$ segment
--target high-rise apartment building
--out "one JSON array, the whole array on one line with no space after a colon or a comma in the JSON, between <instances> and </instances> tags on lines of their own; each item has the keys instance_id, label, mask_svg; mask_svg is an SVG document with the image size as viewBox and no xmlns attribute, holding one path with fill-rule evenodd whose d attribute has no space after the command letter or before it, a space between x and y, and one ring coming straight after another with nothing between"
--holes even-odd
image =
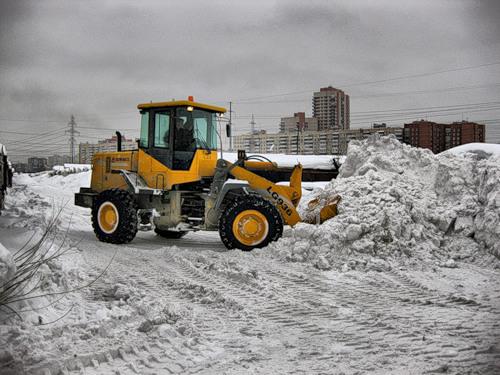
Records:
<instances>
[{"instance_id":1,"label":"high-rise apartment building","mask_svg":"<svg viewBox=\"0 0 500 375\"><path fill-rule=\"evenodd\" d=\"M329 86L320 89L320 91L313 94L313 117L318 118L318 130L327 130L350 129L350 112L349 95L346 94L341 90Z\"/></svg>"}]
</instances>

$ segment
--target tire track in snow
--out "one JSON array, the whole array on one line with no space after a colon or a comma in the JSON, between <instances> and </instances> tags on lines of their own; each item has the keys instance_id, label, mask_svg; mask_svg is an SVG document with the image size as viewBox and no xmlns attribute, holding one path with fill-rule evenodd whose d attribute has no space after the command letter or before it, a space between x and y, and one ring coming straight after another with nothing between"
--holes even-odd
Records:
<instances>
[{"instance_id":1,"label":"tire track in snow","mask_svg":"<svg viewBox=\"0 0 500 375\"><path fill-rule=\"evenodd\" d=\"M500 341L500 335L495 310L487 306L476 303L471 304L469 300L462 297L444 296L427 288L412 293L425 293L425 298L441 299L440 303L433 304L425 303L416 310L412 306L414 300L401 297L402 293L406 294L408 289L419 288L419 284L404 276L404 283L399 283L390 278L391 283L387 283L382 274L378 278L377 282L365 280L361 288L348 288L350 297L355 298L361 309L366 312L370 312L376 316L387 315L388 306L394 298L399 301L397 309L393 309L393 319L404 333L396 338L396 342L401 342L401 338L410 338L414 342L419 340L419 331L423 329L431 333L437 329L446 335L446 339L440 339L442 350L432 350L436 358L455 357L455 351L469 353L461 355L469 358L464 358L463 362L474 362L478 352L477 348L486 346L488 341L493 344ZM322 284L321 276L316 278L304 281L300 289L304 291L304 283L310 283L309 287L324 292L333 286L318 286ZM453 345L448 345L446 341L462 335L468 339ZM432 335L425 340L421 340L425 347L432 343ZM296 279L288 285L293 288L302 278ZM433 359L433 355L426 355L425 360ZM498 356L492 352L491 362ZM479 320L480 324L470 324L475 320ZM449 315L456 316L453 320L448 319ZM420 326L420 330L415 330L415 325ZM414 350L412 345L413 352L418 353L418 349ZM455 350L447 349L456 346ZM387 297L391 297L387 301L383 301ZM453 315L449 310L453 308ZM384 280L382 284L378 280Z\"/></svg>"},{"instance_id":2,"label":"tire track in snow","mask_svg":"<svg viewBox=\"0 0 500 375\"><path fill-rule=\"evenodd\" d=\"M349 344L357 351L357 357L361 358L365 355L362 350L371 348L365 332L367 328L371 328L371 334L378 333L382 336L387 336L392 333L390 326L381 323L375 324L370 320L370 316L365 314L360 318L360 314L340 313L338 306L303 298L296 298L302 294L298 292L292 300L289 294L283 297L272 292L268 293L240 282L236 288L227 280L219 280L217 276L205 274L195 267L186 259L176 256L171 258L172 263L177 261L182 269L192 278L196 278L203 282L212 284L229 294L234 295L246 302L248 308L254 311L254 317L248 329L264 336L269 329L269 324L262 326L258 318L265 318L272 328L278 326L286 333L293 333L310 344L311 341L324 342L335 336L337 341ZM301 292L303 293L303 283L295 283L300 285ZM349 327L354 328L347 331Z\"/></svg>"},{"instance_id":3,"label":"tire track in snow","mask_svg":"<svg viewBox=\"0 0 500 375\"><path fill-rule=\"evenodd\" d=\"M410 355L412 363L426 363L425 369L433 369L450 360L455 363L454 369L481 368L487 372L491 363L499 357L495 350L481 344L473 344L480 334L484 342L486 327L473 325L470 320L481 306L445 300L444 306L438 301L443 295L429 290L410 279L391 274L377 274L376 278L353 279L347 278L330 280L316 270L307 271L295 265L257 257L252 259L261 276L261 280L235 278L223 273L196 267L190 259L192 255L170 248L163 249L163 244L153 240L149 244L137 243L139 250L128 246L120 246L119 255L109 276L93 286L92 296L99 296L116 281L126 284L133 280L149 293L151 299L191 304L202 307L204 316L211 322L196 322L204 341L184 350L186 341L169 338L167 342L161 338L148 345L141 345L141 339L128 337L126 345L118 343L102 352L66 359L63 367L44 367L53 373L57 372L100 374L117 369L123 374L222 372L230 369L242 371L251 359L250 355L245 356L246 346L265 353L272 346L283 364L282 373L307 372L327 372L340 362L349 364L347 371L372 372L384 360L386 368L403 369ZM198 285L232 299L245 308L241 315L215 304L205 304L193 300L186 293L190 286ZM96 242L94 248L87 251L94 256L89 261L101 268L116 246ZM287 341L285 348L277 349L271 344L280 338ZM446 322L451 307L455 321ZM227 259L227 253L216 254L216 259ZM223 348L219 351L211 349L214 345ZM454 337L468 335L459 341ZM222 319L225 324L217 324L217 319ZM193 257L201 253L194 251Z\"/></svg>"},{"instance_id":4,"label":"tire track in snow","mask_svg":"<svg viewBox=\"0 0 500 375\"><path fill-rule=\"evenodd\" d=\"M383 282L365 282L358 286L348 283L338 284L334 290L318 273L314 279L290 276L270 269L267 259L260 269L267 277L272 276L277 283L285 286L297 296L296 301L290 304L290 293L285 293L285 300L272 294L266 296L275 299L264 310L263 315L272 321L285 327L297 327L305 333L304 340L316 335L319 340L330 337L334 334L342 335L340 340L345 339L357 352L364 351L368 354L380 354L374 349L374 345L390 348L396 341L399 351L403 351L424 357L422 362L437 361L436 366L443 358L461 356L464 363L475 361L477 346L470 344L470 340L463 340L447 346L446 341L438 337L434 338L433 333L436 329L436 322L439 322L439 330L449 338L462 335L466 338L483 341L485 333L492 331L494 318L486 315L482 321L486 323L475 327L468 324L483 306L461 298L451 298L427 289L420 290L419 286L408 279L401 283L391 277L382 277ZM201 278L203 282L214 284L230 293L237 294L228 285L227 280L218 281L214 279L214 275L200 275L201 271L196 268L186 259L181 267L192 277ZM262 290L249 291L250 285L240 286L238 297L251 301L250 305L262 304ZM332 306L324 301L333 300L355 311L355 316L339 317L338 311L331 311ZM325 320L343 323L342 329L336 330L324 326ZM460 311L459 317L451 321L447 319L451 309ZM394 352L388 352L387 357L394 358ZM420 297L424 301L414 298L408 298L408 295ZM396 305L394 309L388 308L387 303ZM416 313L415 302L420 305ZM315 305L324 309L310 308ZM309 323L304 323L304 318L308 319ZM491 336L492 341L496 336ZM377 318L374 323L373 317ZM433 346L437 348L428 349Z\"/></svg>"},{"instance_id":5,"label":"tire track in snow","mask_svg":"<svg viewBox=\"0 0 500 375\"><path fill-rule=\"evenodd\" d=\"M127 335L126 340L114 340L115 344L107 342L107 348L94 353L90 352L77 357L60 358L54 361L29 369L29 373L51 374L68 373L79 373L83 372L93 374L111 373L118 371L122 374L135 373L167 373L190 373L210 366L212 359L220 354L220 350L213 350L211 342L197 338L196 344L190 345L186 338L159 337L152 345L144 345L144 340L148 338L137 334ZM147 292L149 300L153 299L159 302L184 302L184 298L179 298L175 289L168 288L176 283L189 282L181 277L172 267L159 269L155 264L154 257L158 255L159 251L154 251L146 255L126 246L120 246L119 251L107 273L93 284L87 292L88 301L87 312L94 313L99 308L103 308L103 297L111 287L117 283L128 285L132 282ZM93 269L101 269L108 263L116 248L114 244L92 243L86 243L86 251L90 256L86 259ZM122 321L135 331L144 316ZM211 326L216 326L217 316L212 314ZM210 312L204 312L203 315L210 316ZM218 327L219 331L224 328L223 324Z\"/></svg>"}]
</instances>

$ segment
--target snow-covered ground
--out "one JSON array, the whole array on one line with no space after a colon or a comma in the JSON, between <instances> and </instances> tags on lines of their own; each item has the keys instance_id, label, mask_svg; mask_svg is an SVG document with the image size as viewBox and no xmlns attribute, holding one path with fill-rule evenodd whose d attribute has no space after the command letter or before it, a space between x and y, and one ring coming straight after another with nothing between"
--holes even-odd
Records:
<instances>
[{"instance_id":1,"label":"snow-covered ground","mask_svg":"<svg viewBox=\"0 0 500 375\"><path fill-rule=\"evenodd\" d=\"M0 374L77 374L167 374L174 373L235 374L261 373L346 374L498 373L500 369L500 265L497 257L500 207L498 160L493 157L435 155L399 144L392 138L374 139L361 143L353 142L339 178L330 184L308 184L303 203L315 195L324 199L339 192L343 198L337 217L320 226L302 224L285 230L285 237L267 248L252 252L226 251L216 233L198 232L179 240L167 240L142 231L132 243L119 246L97 242L90 225L90 211L73 205L73 193L90 182L90 172L66 175L16 175L4 215L0 217L0 241L10 252L20 248L62 206L57 235L45 246L54 247L61 243L68 252L42 270L42 293L49 295L17 305L25 321L2 311L0 318Z\"/></svg>"}]
</instances>

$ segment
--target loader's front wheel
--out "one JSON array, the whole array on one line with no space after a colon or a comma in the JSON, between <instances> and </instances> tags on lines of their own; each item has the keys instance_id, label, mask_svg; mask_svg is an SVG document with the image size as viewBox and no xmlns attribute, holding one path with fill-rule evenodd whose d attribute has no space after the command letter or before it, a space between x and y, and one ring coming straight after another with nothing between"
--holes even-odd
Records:
<instances>
[{"instance_id":1,"label":"loader's front wheel","mask_svg":"<svg viewBox=\"0 0 500 375\"><path fill-rule=\"evenodd\" d=\"M96 236L100 241L118 244L128 243L134 239L138 229L137 208L133 197L129 192L118 189L111 189L100 193L94 202L92 210L92 223Z\"/></svg>"},{"instance_id":2,"label":"loader's front wheel","mask_svg":"<svg viewBox=\"0 0 500 375\"><path fill-rule=\"evenodd\" d=\"M283 220L278 210L268 201L258 196L248 195L236 199L227 205L219 220L219 232L221 239L225 246L229 249L237 248L246 251L267 246L270 242L275 241L280 238L283 232Z\"/></svg>"}]
</instances>

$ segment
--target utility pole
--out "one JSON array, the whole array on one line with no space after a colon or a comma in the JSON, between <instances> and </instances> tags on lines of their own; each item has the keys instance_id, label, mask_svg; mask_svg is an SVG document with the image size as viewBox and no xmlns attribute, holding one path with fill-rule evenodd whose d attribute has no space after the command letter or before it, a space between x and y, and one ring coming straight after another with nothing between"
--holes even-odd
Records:
<instances>
[{"instance_id":1,"label":"utility pole","mask_svg":"<svg viewBox=\"0 0 500 375\"><path fill-rule=\"evenodd\" d=\"M229 138L230 146L230 150L231 152L233 148L232 143L232 107L232 101L230 101L229 104L229 127L230 131Z\"/></svg>"},{"instance_id":2,"label":"utility pole","mask_svg":"<svg viewBox=\"0 0 500 375\"><path fill-rule=\"evenodd\" d=\"M296 144L297 145L296 148L296 153L298 156L299 152L299 138L300 128L300 124L301 123L297 122L296 127L297 127L297 131Z\"/></svg>"},{"instance_id":3,"label":"utility pole","mask_svg":"<svg viewBox=\"0 0 500 375\"><path fill-rule=\"evenodd\" d=\"M70 147L71 163L74 163L74 158L75 154L74 151L75 141L76 143L75 135L80 135L80 133L79 132L75 130L76 124L75 120L73 115L71 115L70 122L68 123L69 129L65 131L65 133L70 135L69 141L70 143Z\"/></svg>"},{"instance_id":4,"label":"utility pole","mask_svg":"<svg viewBox=\"0 0 500 375\"><path fill-rule=\"evenodd\" d=\"M252 114L252 118L250 123L251 127L251 134L252 136L250 140L250 152L254 152L254 143L255 127L254 114Z\"/></svg>"}]
</instances>

